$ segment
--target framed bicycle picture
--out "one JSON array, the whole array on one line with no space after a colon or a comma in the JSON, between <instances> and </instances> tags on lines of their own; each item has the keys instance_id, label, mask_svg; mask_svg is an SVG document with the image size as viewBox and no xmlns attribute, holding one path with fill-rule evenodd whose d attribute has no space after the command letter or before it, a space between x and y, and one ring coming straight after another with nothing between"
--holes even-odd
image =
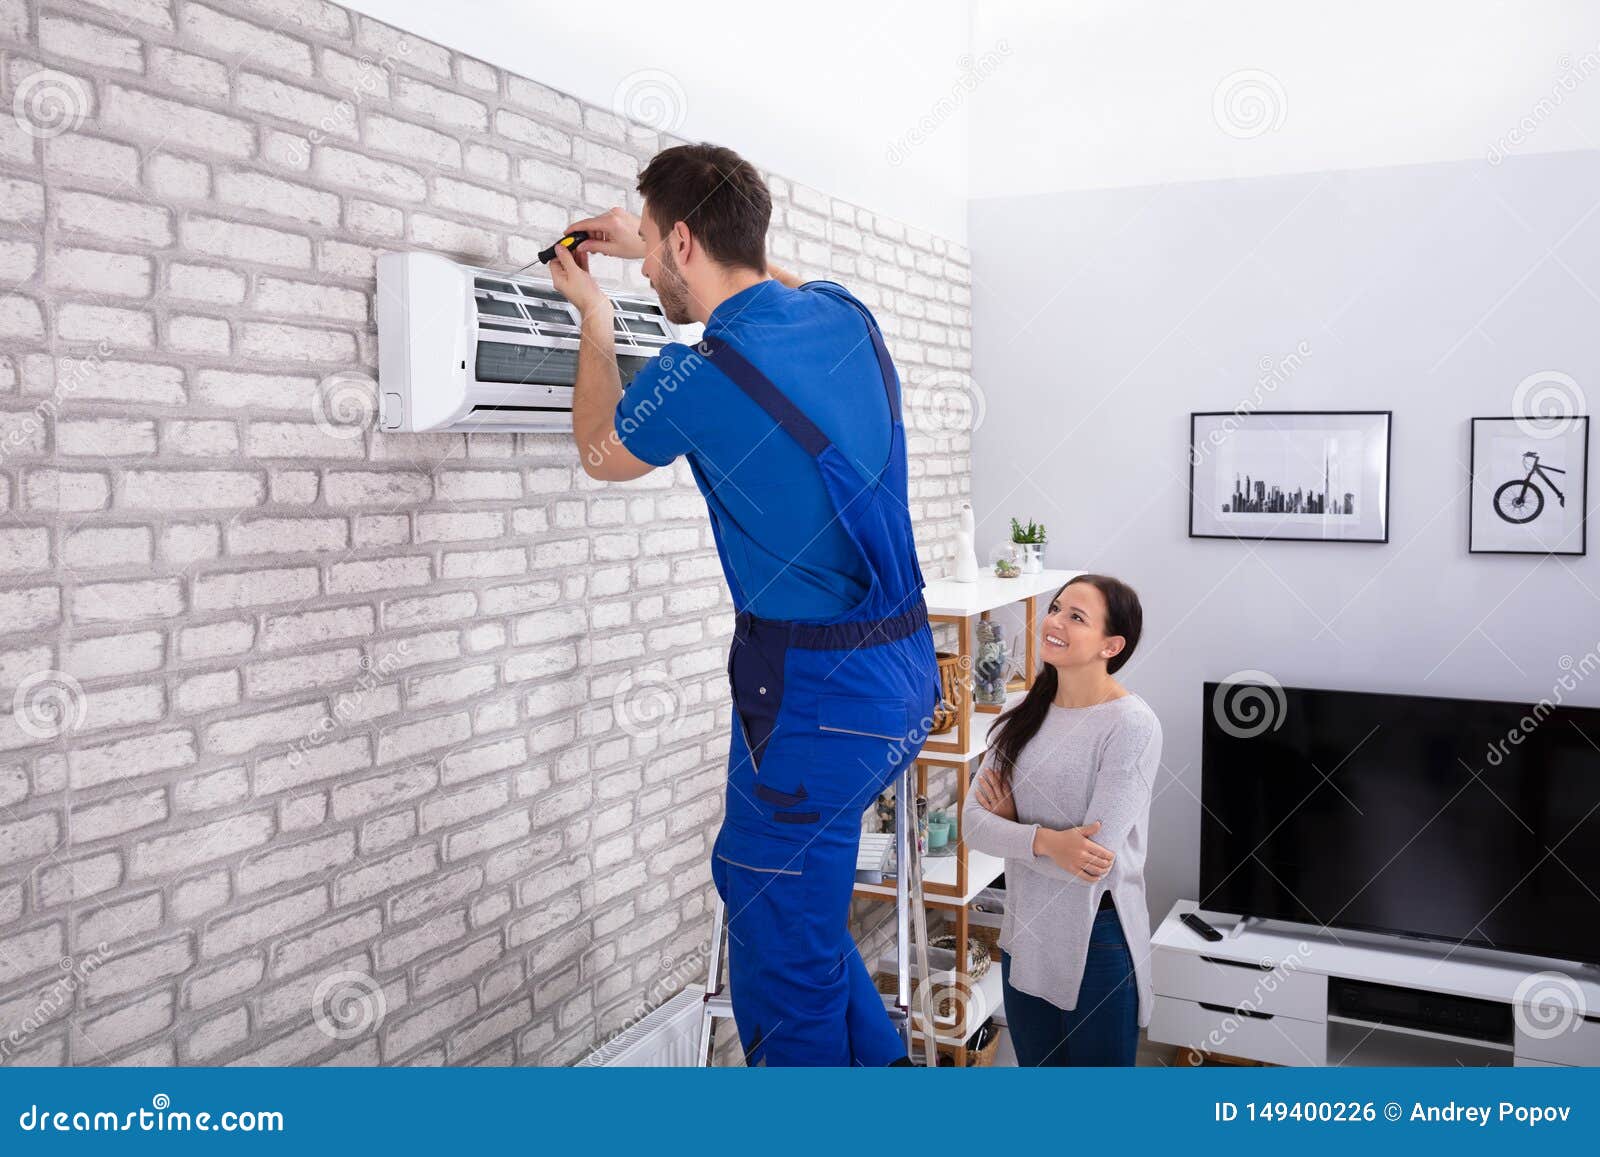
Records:
<instances>
[{"instance_id":1,"label":"framed bicycle picture","mask_svg":"<svg viewBox=\"0 0 1600 1157\"><path fill-rule=\"evenodd\" d=\"M1214 538L1371 542L1388 542L1391 411L1230 411L1191 413L1189 537Z\"/></svg>"},{"instance_id":2,"label":"framed bicycle picture","mask_svg":"<svg viewBox=\"0 0 1600 1157\"><path fill-rule=\"evenodd\" d=\"M1469 552L1582 556L1586 553L1586 512L1589 417L1581 414L1547 418L1475 417L1471 421Z\"/></svg>"}]
</instances>

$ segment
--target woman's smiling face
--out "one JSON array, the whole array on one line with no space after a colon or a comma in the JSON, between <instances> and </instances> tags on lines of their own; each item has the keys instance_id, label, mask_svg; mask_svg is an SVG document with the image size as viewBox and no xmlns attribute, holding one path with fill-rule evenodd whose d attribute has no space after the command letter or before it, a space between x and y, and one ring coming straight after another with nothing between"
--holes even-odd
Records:
<instances>
[{"instance_id":1,"label":"woman's smiling face","mask_svg":"<svg viewBox=\"0 0 1600 1157\"><path fill-rule=\"evenodd\" d=\"M1099 589L1089 582L1076 582L1064 587L1051 603L1043 620L1042 637L1042 659L1058 668L1107 661L1105 650L1116 647L1104 632L1107 615L1105 600Z\"/></svg>"}]
</instances>

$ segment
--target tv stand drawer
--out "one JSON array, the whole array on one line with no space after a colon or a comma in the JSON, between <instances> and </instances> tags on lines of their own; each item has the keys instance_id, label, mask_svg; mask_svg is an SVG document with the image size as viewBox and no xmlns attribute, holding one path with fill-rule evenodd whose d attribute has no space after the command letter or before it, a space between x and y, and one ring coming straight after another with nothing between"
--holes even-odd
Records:
<instances>
[{"instance_id":1,"label":"tv stand drawer","mask_svg":"<svg viewBox=\"0 0 1600 1157\"><path fill-rule=\"evenodd\" d=\"M1327 1059L1327 1023L1262 1013L1245 1017L1222 1007L1208 1007L1197 1002L1156 995L1148 1032L1149 1039L1208 1052L1289 1066L1323 1066Z\"/></svg>"},{"instance_id":2,"label":"tv stand drawer","mask_svg":"<svg viewBox=\"0 0 1600 1157\"><path fill-rule=\"evenodd\" d=\"M1152 986L1155 993L1184 1000L1209 1003L1319 1022L1327 1020L1327 976L1302 970L1294 960L1232 962L1218 957L1157 947L1152 954Z\"/></svg>"}]
</instances>

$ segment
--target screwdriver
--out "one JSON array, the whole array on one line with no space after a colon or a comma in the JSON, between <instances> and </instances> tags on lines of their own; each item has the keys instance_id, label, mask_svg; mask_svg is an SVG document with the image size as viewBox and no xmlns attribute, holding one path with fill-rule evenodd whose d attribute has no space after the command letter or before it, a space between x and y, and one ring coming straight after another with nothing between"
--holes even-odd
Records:
<instances>
[{"instance_id":1,"label":"screwdriver","mask_svg":"<svg viewBox=\"0 0 1600 1157\"><path fill-rule=\"evenodd\" d=\"M536 263L547 264L554 259L556 248L561 247L572 249L589 237L589 232L584 230L577 230L564 236L551 246L539 252L535 260L511 272L509 276L515 276L529 269Z\"/></svg>"}]
</instances>

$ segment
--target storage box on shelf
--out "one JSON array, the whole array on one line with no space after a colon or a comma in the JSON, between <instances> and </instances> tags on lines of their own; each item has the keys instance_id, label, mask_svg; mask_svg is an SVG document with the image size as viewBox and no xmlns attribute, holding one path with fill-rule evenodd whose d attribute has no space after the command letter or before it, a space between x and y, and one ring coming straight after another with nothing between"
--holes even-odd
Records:
<instances>
[{"instance_id":1,"label":"storage box on shelf","mask_svg":"<svg viewBox=\"0 0 1600 1157\"><path fill-rule=\"evenodd\" d=\"M929 766L955 769L956 781L955 809L958 817L953 855L923 858L923 888L926 905L950 912L959 944L965 944L969 929L968 904L1001 875L1004 865L1000 858L968 849L959 826L959 815L978 763L987 749L989 734L1001 711L1015 705L1032 685L1037 661L1038 619L1037 599L1050 595L1082 570L1047 570L1004 580L986 572L973 584L940 579L926 584L924 592L931 624L949 623L956 628L959 663L955 689L956 726L942 737L929 737L915 758L917 794L927 795ZM974 705L970 683L974 649L974 625L998 610L1017 603L1024 604L1024 686L1007 695L1004 707ZM935 1033L939 1042L953 1044L958 1066L967 1064L965 1043L983 1018L967 1024L965 1019ZM896 880L887 876L882 884L856 884L857 897L894 900ZM997 992L999 969L990 969ZM1000 1008L997 995L989 1009Z\"/></svg>"}]
</instances>

